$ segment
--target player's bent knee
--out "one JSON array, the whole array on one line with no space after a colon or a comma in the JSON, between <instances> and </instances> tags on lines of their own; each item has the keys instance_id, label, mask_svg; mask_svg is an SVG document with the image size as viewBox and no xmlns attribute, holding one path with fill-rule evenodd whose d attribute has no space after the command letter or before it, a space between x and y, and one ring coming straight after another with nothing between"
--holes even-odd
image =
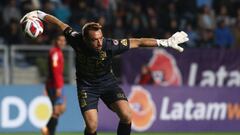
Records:
<instances>
[{"instance_id":1,"label":"player's bent knee","mask_svg":"<svg viewBox=\"0 0 240 135\"><path fill-rule=\"evenodd\" d=\"M53 117L58 119L59 117L59 115L57 114L52 114L52 118Z\"/></svg>"},{"instance_id":2,"label":"player's bent knee","mask_svg":"<svg viewBox=\"0 0 240 135\"><path fill-rule=\"evenodd\" d=\"M95 109L90 109L92 110L88 110L83 113L84 114L83 116L85 121L86 127L87 132L90 133L94 133L97 129L98 121L98 117L97 110Z\"/></svg>"},{"instance_id":3,"label":"player's bent knee","mask_svg":"<svg viewBox=\"0 0 240 135\"><path fill-rule=\"evenodd\" d=\"M54 117L59 118L65 111L65 109L61 107L57 107L59 108L55 108L53 114Z\"/></svg>"},{"instance_id":4,"label":"player's bent knee","mask_svg":"<svg viewBox=\"0 0 240 135\"><path fill-rule=\"evenodd\" d=\"M62 109L59 109L63 112L65 112L66 108L66 105L64 104L62 104L60 108Z\"/></svg>"},{"instance_id":5,"label":"player's bent knee","mask_svg":"<svg viewBox=\"0 0 240 135\"><path fill-rule=\"evenodd\" d=\"M131 117L127 116L125 116L121 119L119 120L123 123L131 123L132 120Z\"/></svg>"},{"instance_id":6,"label":"player's bent knee","mask_svg":"<svg viewBox=\"0 0 240 135\"><path fill-rule=\"evenodd\" d=\"M120 116L120 121L123 123L131 123L132 119L131 112L129 111L125 111L127 112L123 112L121 118Z\"/></svg>"},{"instance_id":7,"label":"player's bent knee","mask_svg":"<svg viewBox=\"0 0 240 135\"><path fill-rule=\"evenodd\" d=\"M88 133L95 133L97 130L97 122L90 122L90 123L86 125L86 129Z\"/></svg>"},{"instance_id":8,"label":"player's bent knee","mask_svg":"<svg viewBox=\"0 0 240 135\"><path fill-rule=\"evenodd\" d=\"M59 115L62 115L66 110L66 108L61 108L59 111Z\"/></svg>"},{"instance_id":9,"label":"player's bent knee","mask_svg":"<svg viewBox=\"0 0 240 135\"><path fill-rule=\"evenodd\" d=\"M57 112L53 112L52 116L56 118L59 118L61 114L61 112L59 111L55 111Z\"/></svg>"}]
</instances>

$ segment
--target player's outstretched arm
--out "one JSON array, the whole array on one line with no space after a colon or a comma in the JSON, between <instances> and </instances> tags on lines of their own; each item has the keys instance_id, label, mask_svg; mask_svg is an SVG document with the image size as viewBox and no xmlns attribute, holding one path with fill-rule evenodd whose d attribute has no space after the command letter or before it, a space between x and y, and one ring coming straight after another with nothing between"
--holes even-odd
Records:
<instances>
[{"instance_id":1,"label":"player's outstretched arm","mask_svg":"<svg viewBox=\"0 0 240 135\"><path fill-rule=\"evenodd\" d=\"M181 31L182 32L177 32L170 37L171 38L166 39L162 39L146 38L131 38L129 39L130 43L130 48L145 47L170 47L179 51L180 52L182 52L184 49L178 45L182 43L183 43L189 40L188 37L188 36L185 32Z\"/></svg>"},{"instance_id":2,"label":"player's outstretched arm","mask_svg":"<svg viewBox=\"0 0 240 135\"><path fill-rule=\"evenodd\" d=\"M49 14L43 12L39 10L34 10L36 11L32 11L28 13L22 18L20 22L22 22L27 18L31 18L29 19L34 18L38 18L48 23L50 23L56 25L63 31L68 27L69 27L69 26L55 17Z\"/></svg>"}]
</instances>

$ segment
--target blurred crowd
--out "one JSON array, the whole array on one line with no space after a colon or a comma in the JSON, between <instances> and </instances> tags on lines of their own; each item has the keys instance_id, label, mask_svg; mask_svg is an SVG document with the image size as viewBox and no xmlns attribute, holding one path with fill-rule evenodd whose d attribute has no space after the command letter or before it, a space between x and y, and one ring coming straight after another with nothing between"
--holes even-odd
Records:
<instances>
[{"instance_id":1,"label":"blurred crowd","mask_svg":"<svg viewBox=\"0 0 240 135\"><path fill-rule=\"evenodd\" d=\"M116 38L133 37L144 37L167 38L177 31L182 30L186 31L189 35L190 40L187 44L187 47L195 47L227 48L240 47L240 0L0 0L0 44L5 44L9 45L14 44L50 44L52 39L59 31L58 27L51 25L44 25L44 34L35 40L27 40L25 39L19 23L20 18L26 13L33 10L38 9L51 14L63 21L67 23L76 30L80 31L82 26L87 22L92 21L97 21L104 27L103 31L106 37Z\"/></svg>"}]
</instances>

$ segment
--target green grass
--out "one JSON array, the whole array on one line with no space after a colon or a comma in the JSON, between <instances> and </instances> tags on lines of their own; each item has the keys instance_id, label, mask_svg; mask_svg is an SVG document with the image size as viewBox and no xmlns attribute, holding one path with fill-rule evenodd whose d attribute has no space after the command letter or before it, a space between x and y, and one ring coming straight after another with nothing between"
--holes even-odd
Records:
<instances>
[{"instance_id":1,"label":"green grass","mask_svg":"<svg viewBox=\"0 0 240 135\"><path fill-rule=\"evenodd\" d=\"M204 133L205 132L199 133L192 133L194 132L190 133L172 133L168 132L170 133L132 133L132 135L240 135L240 132L226 132L222 133L218 132ZM0 135L42 135L39 133L0 133ZM55 135L83 135L83 133L58 133ZM100 133L97 135L116 135L116 133Z\"/></svg>"}]
</instances>

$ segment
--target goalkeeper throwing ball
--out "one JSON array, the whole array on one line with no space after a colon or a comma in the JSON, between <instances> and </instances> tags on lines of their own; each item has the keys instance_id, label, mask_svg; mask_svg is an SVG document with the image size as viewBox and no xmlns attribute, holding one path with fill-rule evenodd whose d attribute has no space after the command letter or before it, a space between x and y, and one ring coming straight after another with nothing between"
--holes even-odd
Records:
<instances>
[{"instance_id":1,"label":"goalkeeper throwing ball","mask_svg":"<svg viewBox=\"0 0 240 135\"><path fill-rule=\"evenodd\" d=\"M91 22L85 24L80 32L74 30L66 24L61 21L55 17L38 10L37 11L33 11L24 16L28 18L34 18L36 17L48 23L54 24L60 28L63 32L67 40L67 41L74 50L76 55L75 64L76 62L76 82L77 86L78 96L79 103L83 117L85 121L86 127L84 133L86 135L97 135L98 117L98 102L100 98L109 108L112 111L118 116L119 120L119 124L117 130L117 135L131 135L131 110L127 99L125 95L123 90L119 87L116 79L112 71L112 61L113 57L129 50L129 49L141 47L170 47L180 52L184 51L184 49L178 45L189 40L188 35L184 32L177 32L168 39L141 38L117 39L113 39L104 37L102 31L102 27L99 23Z\"/></svg>"}]
</instances>

